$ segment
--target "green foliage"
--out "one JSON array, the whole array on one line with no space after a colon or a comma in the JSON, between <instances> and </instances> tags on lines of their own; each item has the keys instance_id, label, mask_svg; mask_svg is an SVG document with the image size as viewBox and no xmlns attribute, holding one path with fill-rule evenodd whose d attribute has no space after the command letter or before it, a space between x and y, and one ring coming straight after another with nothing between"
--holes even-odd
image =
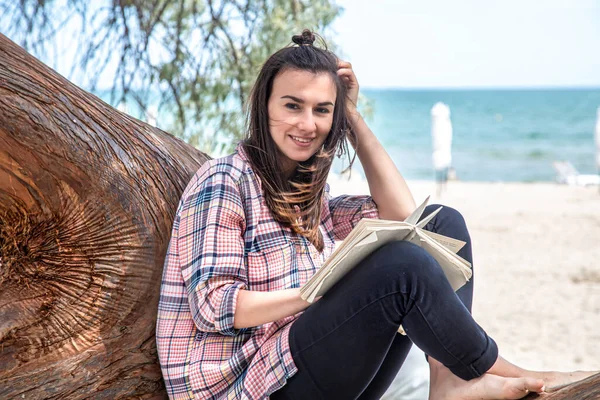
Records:
<instances>
[{"instance_id":1,"label":"green foliage","mask_svg":"<svg viewBox=\"0 0 600 400\"><path fill-rule=\"evenodd\" d=\"M78 38L74 63L82 72L82 82L76 82L90 91L100 92L99 82L108 75L112 77L110 104L133 103L141 116L152 105L159 108L158 117L160 127L177 135L208 154L228 152L243 135L245 122L243 109L260 66L270 54L291 42L291 36L308 28L320 33L333 50L332 42L328 37L328 28L342 10L333 0L254 0L224 1L206 0L106 0L91 2L84 0L0 0L0 23L8 29L7 34L45 62L60 34ZM55 51L56 58L63 55Z\"/></svg>"}]
</instances>

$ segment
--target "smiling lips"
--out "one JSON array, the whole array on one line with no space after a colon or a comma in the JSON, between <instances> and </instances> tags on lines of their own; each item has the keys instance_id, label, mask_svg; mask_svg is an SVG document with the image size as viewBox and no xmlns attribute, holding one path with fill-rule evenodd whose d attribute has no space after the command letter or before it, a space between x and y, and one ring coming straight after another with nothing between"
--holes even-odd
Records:
<instances>
[{"instance_id":1,"label":"smiling lips","mask_svg":"<svg viewBox=\"0 0 600 400\"><path fill-rule=\"evenodd\" d=\"M303 138L294 136L290 136L296 144L297 144L301 146L306 147L315 139L313 138Z\"/></svg>"},{"instance_id":2,"label":"smiling lips","mask_svg":"<svg viewBox=\"0 0 600 400\"><path fill-rule=\"evenodd\" d=\"M315 138L304 138L293 136L291 136L293 139L304 143L307 143L313 140Z\"/></svg>"}]
</instances>

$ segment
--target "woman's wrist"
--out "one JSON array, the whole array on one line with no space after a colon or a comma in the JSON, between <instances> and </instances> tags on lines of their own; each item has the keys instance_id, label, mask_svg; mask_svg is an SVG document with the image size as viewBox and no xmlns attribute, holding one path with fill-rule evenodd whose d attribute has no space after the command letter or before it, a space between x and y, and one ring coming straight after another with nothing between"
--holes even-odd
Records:
<instances>
[{"instance_id":1,"label":"woman's wrist","mask_svg":"<svg viewBox=\"0 0 600 400\"><path fill-rule=\"evenodd\" d=\"M347 114L350 122L353 127L356 127L356 125L362 118L361 114L360 113L355 106L347 109Z\"/></svg>"},{"instance_id":2,"label":"woman's wrist","mask_svg":"<svg viewBox=\"0 0 600 400\"><path fill-rule=\"evenodd\" d=\"M292 292L295 303L304 308L308 307L310 304L309 302L301 298L301 289L299 288L293 288L295 289L290 289Z\"/></svg>"}]
</instances>

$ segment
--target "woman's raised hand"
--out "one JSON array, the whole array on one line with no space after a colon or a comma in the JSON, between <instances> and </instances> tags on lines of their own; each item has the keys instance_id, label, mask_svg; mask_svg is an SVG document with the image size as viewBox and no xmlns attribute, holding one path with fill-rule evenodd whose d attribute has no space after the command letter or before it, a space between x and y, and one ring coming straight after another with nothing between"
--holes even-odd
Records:
<instances>
[{"instance_id":1,"label":"woman's raised hand","mask_svg":"<svg viewBox=\"0 0 600 400\"><path fill-rule=\"evenodd\" d=\"M359 85L355 74L352 68L351 63L345 61L339 60L338 63L338 70L337 72L340 77L342 81L346 86L348 91L347 94L347 108L350 113L357 114L357 104L359 89Z\"/></svg>"}]
</instances>

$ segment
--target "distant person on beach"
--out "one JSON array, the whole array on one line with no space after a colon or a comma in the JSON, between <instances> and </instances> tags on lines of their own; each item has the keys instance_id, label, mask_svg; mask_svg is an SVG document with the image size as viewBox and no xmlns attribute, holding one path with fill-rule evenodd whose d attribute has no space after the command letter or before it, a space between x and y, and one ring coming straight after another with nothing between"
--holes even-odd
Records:
<instances>
[{"instance_id":1,"label":"distant person on beach","mask_svg":"<svg viewBox=\"0 0 600 400\"><path fill-rule=\"evenodd\" d=\"M453 131L450 116L450 110L448 106L442 102L438 102L431 108L431 124L432 146L433 149L432 154L433 167L435 172L437 194L439 198L445 190L448 180L450 180L449 174L452 163L452 151L451 153Z\"/></svg>"},{"instance_id":2,"label":"distant person on beach","mask_svg":"<svg viewBox=\"0 0 600 400\"><path fill-rule=\"evenodd\" d=\"M293 44L270 55L260 71L250 97L247 136L231 155L205 162L188 184L177 209L162 280L156 334L157 348L167 392L172 399L376 399L382 396L398 372L413 342L428 355L431 399L516 399L588 377L588 373L573 374L526 371L500 357L495 341L471 318L473 280L454 293L439 265L425 250L407 241L392 242L375 251L312 305L300 298L300 288L333 252L335 240L343 240L362 217L403 220L415 209L414 199L403 177L356 108L359 86L351 64L340 60L331 52L314 45L315 35L307 30L292 38ZM363 166L371 195L331 197L326 181L335 155L348 155L347 138ZM458 254L472 263L470 237L461 214L446 206L424 229L467 242ZM423 214L423 218L437 208L431 205ZM402 324L408 336L396 333Z\"/></svg>"},{"instance_id":3,"label":"distant person on beach","mask_svg":"<svg viewBox=\"0 0 600 400\"><path fill-rule=\"evenodd\" d=\"M455 168L453 167L449 167L447 173L447 180L450 181L456 181L458 180L458 176Z\"/></svg>"}]
</instances>

